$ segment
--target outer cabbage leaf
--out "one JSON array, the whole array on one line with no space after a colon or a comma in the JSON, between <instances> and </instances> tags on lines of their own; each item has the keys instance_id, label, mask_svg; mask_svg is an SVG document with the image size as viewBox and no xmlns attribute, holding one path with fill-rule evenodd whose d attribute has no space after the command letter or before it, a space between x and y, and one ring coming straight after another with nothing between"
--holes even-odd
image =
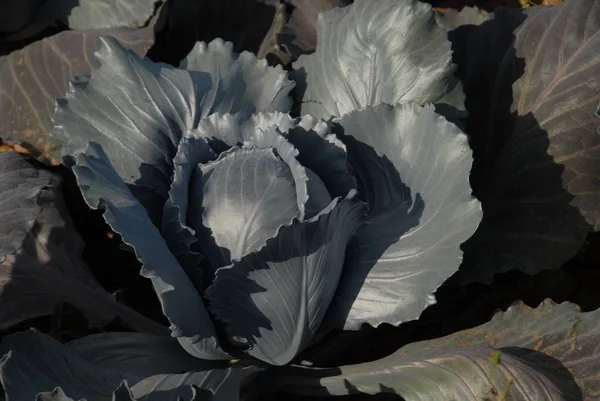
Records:
<instances>
[{"instance_id":1,"label":"outer cabbage leaf","mask_svg":"<svg viewBox=\"0 0 600 401\"><path fill-rule=\"evenodd\" d=\"M117 303L113 296L105 291L95 279L81 257L84 245L69 216L61 195L60 179L46 170L36 169L17 153L1 153L0 158L0 246L2 261L0 265L0 330L6 330L19 323L35 317L52 315L56 305L65 302L75 305L81 310L92 327L100 327L106 325L116 317L121 317L125 323L139 330L165 334L165 328L122 304Z\"/></svg>"},{"instance_id":2,"label":"outer cabbage leaf","mask_svg":"<svg viewBox=\"0 0 600 401\"><path fill-rule=\"evenodd\" d=\"M572 303L555 304L547 300L534 309L520 303L496 314L492 320L480 326L441 338L406 345L395 353L378 361L326 370L295 369L279 375L278 385L292 393L311 394L334 394L391 392L411 400L439 399L476 400L503 396L511 400L584 400L596 398L600 387L598 375L600 350L597 339L600 334L600 310L583 313ZM486 346L497 348L501 352L495 354Z\"/></svg>"},{"instance_id":3,"label":"outer cabbage leaf","mask_svg":"<svg viewBox=\"0 0 600 401\"><path fill-rule=\"evenodd\" d=\"M223 369L212 369L208 371L187 373L175 375L161 375L150 377L138 383L130 389L136 400L145 401L171 401L176 397L182 401L210 400L215 401L237 401L241 400L240 393L243 385L252 380L255 374L262 369L255 365L245 366L237 364Z\"/></svg>"},{"instance_id":4,"label":"outer cabbage leaf","mask_svg":"<svg viewBox=\"0 0 600 401\"><path fill-rule=\"evenodd\" d=\"M114 231L122 235L124 243L132 247L143 266L140 274L151 280L163 308L163 312L170 322L173 334L188 351L194 355L206 359L228 359L227 355L220 349L214 327L201 297L181 266L170 251L164 239L152 222L147 212L130 191L114 169L101 147L95 143L91 143L84 153L77 154L73 169L85 200L92 209L104 209L104 218Z\"/></svg>"},{"instance_id":5,"label":"outer cabbage leaf","mask_svg":"<svg viewBox=\"0 0 600 401\"><path fill-rule=\"evenodd\" d=\"M106 347L128 343L134 339L122 340L130 333L121 333L119 338L116 333L105 334L104 338L96 336L82 338L75 347L63 345L49 336L32 329L5 337L0 346L0 353L4 355L0 361L0 380L9 401L19 401L36 400L36 394L45 393L41 398L56 401L69 397L76 400L83 398L96 401L123 399L128 395L136 401L154 400L167 401L178 399L185 401L198 400L197 396L215 394L217 401L220 393L224 395L223 400L237 400L242 381L258 369L251 367L231 366L221 363L212 363L195 359L180 348L169 347L173 352L168 355L154 346L170 342L168 338L145 338L142 343L145 347L138 347L133 351L127 351L123 354L104 353ZM161 365L166 373L145 377L138 374L161 370ZM134 363L147 364L134 372L132 368ZM186 369L192 369L187 373L177 373ZM106 341L106 336L113 337L111 341ZM77 352L78 348L83 350L82 355ZM85 357L92 357L97 364ZM98 344L99 339L105 340Z\"/></svg>"},{"instance_id":6,"label":"outer cabbage leaf","mask_svg":"<svg viewBox=\"0 0 600 401\"><path fill-rule=\"evenodd\" d=\"M318 215L305 222L295 221L291 224L280 228L277 236L267 241L266 245L259 251L248 255L217 271L215 281L207 290L206 296L210 303L210 308L216 317L224 323L226 332L234 342L248 345L248 354L274 365L282 365L290 362L302 348L306 347L320 326L341 274L347 244L358 227L363 223L364 207L351 193L347 199L337 198Z\"/></svg>"},{"instance_id":7,"label":"outer cabbage leaf","mask_svg":"<svg viewBox=\"0 0 600 401\"><path fill-rule=\"evenodd\" d=\"M418 354L405 357L394 354L388 357L374 362L313 371L308 369L304 376L312 375L316 378L300 380L289 378L280 384L290 392L315 395L375 394L386 393L397 394L405 400L428 400L477 401L481 400L506 399L517 401L528 401L535 399L554 401L570 401L579 399L577 390L567 392L554 382L555 378L538 371L526 361L508 352L498 352L491 348L475 347L474 348L443 351L431 357L422 357ZM501 362L497 364L493 362L497 357ZM296 372L297 377L303 373Z\"/></svg>"},{"instance_id":8,"label":"outer cabbage leaf","mask_svg":"<svg viewBox=\"0 0 600 401\"><path fill-rule=\"evenodd\" d=\"M243 51L239 55L233 52L233 43L225 42L221 39L216 39L207 44L199 41L185 59L181 63L179 67L191 71L212 72L216 91L212 95L217 103L229 104L229 112L244 111L250 113L272 111L287 111L291 108L292 100L288 95L294 85L287 77L281 66L269 67L266 59L259 59L248 51ZM231 89L243 87L243 97L239 92Z\"/></svg>"},{"instance_id":9,"label":"outer cabbage leaf","mask_svg":"<svg viewBox=\"0 0 600 401\"><path fill-rule=\"evenodd\" d=\"M70 397L69 398L59 386L50 392L43 392L38 394L35 401L78 401ZM123 381L117 389L113 393L112 397L112 401L138 401L135 400L130 388L126 381ZM199 401L207 399L210 399L210 395L202 398L199 396L193 398L193 401ZM80 401L87 401L82 399ZM181 401L181 399L176 400Z\"/></svg>"},{"instance_id":10,"label":"outer cabbage leaf","mask_svg":"<svg viewBox=\"0 0 600 401\"><path fill-rule=\"evenodd\" d=\"M160 223L164 203L168 196L173 168L172 160L176 153L177 145L187 130L196 126L201 119L214 112L222 113L243 111L249 113L261 111L263 106L269 111L286 111L286 101L268 101L267 96L261 97L261 103L255 103L256 88L250 91L245 79L249 63L243 64L240 59L227 54L209 58L217 64L203 65L203 69L191 72L143 59L120 46L113 38L102 38L103 45L97 56L103 65L93 73L94 79L81 83L74 83L67 94L66 101L61 101L54 116L55 127L51 134L62 142L64 155L72 155L83 151L90 140L101 145L115 167L117 172L148 211L156 223ZM281 71L277 76L278 81L269 83L275 87L283 86L279 92L266 84L263 89L284 99L283 93L292 89L293 84L285 78L285 72ZM230 60L232 64L229 75L221 76L219 71L223 69L224 60ZM230 52L229 48L222 46L209 46L209 55L215 52ZM253 66L249 77L256 79L258 70ZM262 72L270 74L270 69L265 68Z\"/></svg>"},{"instance_id":11,"label":"outer cabbage leaf","mask_svg":"<svg viewBox=\"0 0 600 401\"><path fill-rule=\"evenodd\" d=\"M446 32L435 23L433 10L430 5L413 0L404 1L386 0L356 0L353 4L344 8L336 8L321 14L318 20L318 42L315 54L303 56L295 63L293 77L298 85L298 93L302 100L301 113L327 119L332 116L341 116L351 111L382 102L390 104L411 100L421 104L435 103L453 115L458 110L464 110L462 89L458 79L453 76L455 67L452 63L450 43L446 37Z\"/></svg>"},{"instance_id":12,"label":"outer cabbage leaf","mask_svg":"<svg viewBox=\"0 0 600 401\"><path fill-rule=\"evenodd\" d=\"M138 30L119 29L88 31L65 31L31 44L22 49L0 58L0 135L3 141L22 145L34 156L43 161L55 164L60 162L60 143L48 135L52 127L52 118L55 108L56 99L63 97L73 76L77 73L88 73L100 63L93 57L93 53L100 47L100 36L113 36L126 47L141 55L145 54L154 41L152 26Z\"/></svg>"},{"instance_id":13,"label":"outer cabbage leaf","mask_svg":"<svg viewBox=\"0 0 600 401\"><path fill-rule=\"evenodd\" d=\"M600 391L600 379L596 373L600 368L598 337L600 333L600 310L582 313L578 306L569 302L557 304L547 299L536 308L532 308L522 303L511 306L507 311L497 313L488 323L441 338L407 345L400 350L404 354L422 353L432 355L442 349L479 346L488 346L520 352L523 357L534 357L532 350L546 355L557 360L568 370L564 377L572 375L581 391L581 399L594 399ZM556 368L557 364L549 364L548 369ZM528 348L519 350L513 347ZM543 363L538 366L543 369Z\"/></svg>"},{"instance_id":14,"label":"outer cabbage leaf","mask_svg":"<svg viewBox=\"0 0 600 401\"><path fill-rule=\"evenodd\" d=\"M163 0L46 0L40 9L37 15L38 20L50 22L56 20L63 22L71 29L78 30L107 29L124 27L129 28L141 28L148 22L154 13L156 3Z\"/></svg>"},{"instance_id":15,"label":"outer cabbage leaf","mask_svg":"<svg viewBox=\"0 0 600 401\"><path fill-rule=\"evenodd\" d=\"M229 367L229 361L204 361L193 356L183 350L178 341L168 336L129 332L106 332L90 335L70 342L67 346L84 359L98 367L112 370L127 378L129 383L133 383L133 378L144 378L160 374L169 374L218 368L225 368Z\"/></svg>"},{"instance_id":16,"label":"outer cabbage leaf","mask_svg":"<svg viewBox=\"0 0 600 401\"><path fill-rule=\"evenodd\" d=\"M493 275L515 269L531 275L546 269L558 269L581 248L589 231L600 227L600 119L596 114L600 98L600 9L598 1L572 0L553 7L537 7L525 10L498 10L493 20L478 26L462 27L452 33L461 74L468 96L469 119L467 132L471 133L475 157L472 182L476 196L482 200L485 215L479 230L465 246L465 262L456 278L457 282L491 282ZM486 57L472 57L473 54L486 54Z\"/></svg>"},{"instance_id":17,"label":"outer cabbage leaf","mask_svg":"<svg viewBox=\"0 0 600 401\"><path fill-rule=\"evenodd\" d=\"M436 302L432 293L449 277L457 271L462 259L460 244L470 237L480 223L482 214L479 202L472 197L468 178L472 161L471 153L466 136L457 127L435 112L432 105L423 107L411 101L393 106L382 104L352 112L335 121L345 131L341 138L347 148L351 171L358 183L359 194L369 205L369 223L358 231L349 248L346 265L327 321L339 328L358 329L363 322L376 326L384 322L397 325L404 321L416 319L426 307Z\"/></svg>"}]
</instances>

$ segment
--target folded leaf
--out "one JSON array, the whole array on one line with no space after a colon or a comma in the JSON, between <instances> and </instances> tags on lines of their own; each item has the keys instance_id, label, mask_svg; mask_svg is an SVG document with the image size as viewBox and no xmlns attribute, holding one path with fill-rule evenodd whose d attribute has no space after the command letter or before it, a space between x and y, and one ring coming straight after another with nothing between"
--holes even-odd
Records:
<instances>
[{"instance_id":1,"label":"folded leaf","mask_svg":"<svg viewBox=\"0 0 600 401\"><path fill-rule=\"evenodd\" d=\"M198 165L206 163L217 158L217 156L206 140L198 135L193 134L194 131L190 131L180 140L177 152L173 160L174 170L169 197L164 206L161 233L171 251L196 286L201 287L203 279L199 266L201 254L191 249L196 242L195 231L188 224L189 188L192 177ZM204 120L199 124L204 126ZM201 198L194 201L201 202ZM212 115L217 118L221 115Z\"/></svg>"},{"instance_id":2,"label":"folded leaf","mask_svg":"<svg viewBox=\"0 0 600 401\"><path fill-rule=\"evenodd\" d=\"M524 10L497 10L493 20L478 26L462 27L451 33L467 95L467 104L470 115L467 132L471 134L475 158L472 181L475 193L482 202L485 213L482 224L471 240L465 244L465 263L455 280L460 283L479 282L489 283L495 274L517 269L531 275L546 269L558 269L581 248L589 231L600 228L600 118L595 115L600 99L600 11L597 1L571 0L552 7L535 7Z\"/></svg>"},{"instance_id":3,"label":"folded leaf","mask_svg":"<svg viewBox=\"0 0 600 401\"><path fill-rule=\"evenodd\" d=\"M600 334L600 310L582 313L576 305L567 302L559 305L547 300L534 309L521 304L510 307L506 312L497 313L491 321L480 326L437 339L408 344L390 356L374 362L331 369L314 369L298 368L279 372L277 383L285 391L298 394L316 394L379 393L384 392L397 394L408 400L431 400L435 399L464 400L498 399L523 400L594 400L600 390L598 347L597 339Z\"/></svg>"},{"instance_id":4,"label":"folded leaf","mask_svg":"<svg viewBox=\"0 0 600 401\"><path fill-rule=\"evenodd\" d=\"M215 280L206 293L212 313L223 322L227 333L235 343L246 345L248 354L274 365L282 365L291 361L300 350L308 345L320 325L337 286L344 262L344 256L348 242L359 226L363 223L364 205L356 200L352 192L347 199L337 198L317 216L305 222L295 221L291 224L280 228L276 237L268 240L265 247L217 271Z\"/></svg>"},{"instance_id":5,"label":"folded leaf","mask_svg":"<svg viewBox=\"0 0 600 401\"><path fill-rule=\"evenodd\" d=\"M152 222L147 212L133 195L114 169L100 146L92 142L85 151L76 155L75 165L73 169L85 200L91 208L104 210L104 218L114 231L123 236L123 242L133 248L137 257L143 265L141 275L151 280L163 308L163 312L170 322L173 334L188 351L194 355L206 359L228 359L227 355L220 349L214 327L201 297L181 266L170 252L165 240Z\"/></svg>"},{"instance_id":6,"label":"folded leaf","mask_svg":"<svg viewBox=\"0 0 600 401\"><path fill-rule=\"evenodd\" d=\"M340 125L344 133L341 137L347 149L351 172L357 180L360 195L369 205L369 223L359 229L348 250L347 261L327 322L338 328L358 329L363 322L376 326L382 323L397 325L404 321L416 319L426 307L436 302L432 293L449 277L457 271L462 259L461 244L472 235L481 220L481 206L472 196L468 179L472 161L471 153L466 136L458 128L436 113L431 105L423 107L413 102L404 102L393 107L385 104L354 111L335 121Z\"/></svg>"},{"instance_id":7,"label":"folded leaf","mask_svg":"<svg viewBox=\"0 0 600 401\"><path fill-rule=\"evenodd\" d=\"M56 99L64 96L74 75L80 73L88 73L100 65L92 55L100 46L99 36L113 36L121 43L138 54L143 55L153 43L153 30L150 26L144 29L136 30L120 29L88 31L65 31L31 44L22 49L0 58L0 136L4 142L20 144L29 150L32 155L45 162L60 163L60 142L48 135L52 127L52 116L55 109Z\"/></svg>"},{"instance_id":8,"label":"folded leaf","mask_svg":"<svg viewBox=\"0 0 600 401\"><path fill-rule=\"evenodd\" d=\"M17 153L1 153L0 161L0 248L2 259L0 266L0 330L5 330L28 319L52 314L57 304L67 302L78 307L93 327L102 327L119 316L125 323L138 330L165 334L165 328L122 304L117 303L113 296L104 290L96 280L81 257L84 245L69 216L61 195L60 178L45 170L35 168Z\"/></svg>"},{"instance_id":9,"label":"folded leaf","mask_svg":"<svg viewBox=\"0 0 600 401\"><path fill-rule=\"evenodd\" d=\"M299 96L302 102L301 113L327 119L332 116L341 116L351 111L382 102L390 104L411 100L421 104L434 103L455 111L464 109L464 96L458 79L453 76L452 52L444 30L435 24L433 11L430 5L413 0L404 1L386 0L356 0L353 4L343 8L335 8L324 13L318 18L318 43L315 53L300 57L294 65L293 79L297 82Z\"/></svg>"}]
</instances>

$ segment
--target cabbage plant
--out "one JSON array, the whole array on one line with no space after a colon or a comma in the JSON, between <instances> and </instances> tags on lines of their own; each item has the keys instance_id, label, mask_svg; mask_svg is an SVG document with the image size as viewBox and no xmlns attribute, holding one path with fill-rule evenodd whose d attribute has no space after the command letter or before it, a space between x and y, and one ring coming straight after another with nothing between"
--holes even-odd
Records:
<instances>
[{"instance_id":1,"label":"cabbage plant","mask_svg":"<svg viewBox=\"0 0 600 401\"><path fill-rule=\"evenodd\" d=\"M81 76L55 111L53 135L63 143L63 151L76 176L84 198L91 207L105 209L105 219L144 264L141 274L151 280L171 325L172 333L187 351L198 358L213 360L247 357L275 365L287 364L316 337L326 315L329 328L358 328L362 324L399 323L417 318L422 310L433 301L432 292L457 270L461 259L460 245L471 235L482 217L478 201L472 197L468 179L472 158L466 135L434 109L462 108L462 99L451 92L458 86L448 42L435 42L445 31L429 24L434 16L425 4L390 1L376 7L366 1L335 11L329 18L341 18L335 13L346 12L336 29L344 29L364 13L371 15L363 24L389 24L401 18L420 27L402 40L389 43L389 37L372 37L373 45L386 49L374 72L366 57L357 59L353 48L323 66L334 50L327 47L333 32L324 31L325 40L315 55L299 59L296 71L306 70L301 117L291 118L293 82L281 67L270 67L249 53L233 54L230 44L217 39L208 44L199 42L178 68L141 59L108 37L97 55L102 64L90 80ZM428 34L439 57L407 59L405 54ZM337 80L342 88L335 98L323 88ZM391 81L393 68L407 68L401 79ZM363 81L363 93L342 84Z\"/></svg>"},{"instance_id":2,"label":"cabbage plant","mask_svg":"<svg viewBox=\"0 0 600 401\"><path fill-rule=\"evenodd\" d=\"M483 217L480 202L473 197L469 177L473 159L468 136L458 127L466 114L461 83L455 75L451 47L430 6L413 0L357 0L351 5L326 12L319 17L317 52L299 58L290 73L247 52L233 53L232 44L219 39L198 43L178 67L143 59L107 36L96 54L101 67L73 79L65 98L57 101L52 134L62 145L65 164L71 167L87 205L103 211L104 219L142 263L141 275L150 280L169 323L172 338L150 333L104 333L84 337L66 346L34 329L7 337L0 346L2 382L8 400L231 400L254 397L269 390L317 395L390 392L411 400L451 400L508 399L523 399L545 393L552 400L570 400L576 393L560 375L534 364L531 359L506 347L520 343L514 338L492 344L485 338L458 352L451 346L455 337L438 346L402 349L383 360L346 367L324 369L299 365L303 354L332 330L358 330L363 326L397 325L416 319L435 300L434 291L459 269L462 259L461 245L473 235ZM537 316L530 309L518 305L488 324L523 325ZM560 306L563 314L580 314L567 304ZM554 307L546 302L538 311ZM580 317L589 322L595 315Z\"/></svg>"}]
</instances>

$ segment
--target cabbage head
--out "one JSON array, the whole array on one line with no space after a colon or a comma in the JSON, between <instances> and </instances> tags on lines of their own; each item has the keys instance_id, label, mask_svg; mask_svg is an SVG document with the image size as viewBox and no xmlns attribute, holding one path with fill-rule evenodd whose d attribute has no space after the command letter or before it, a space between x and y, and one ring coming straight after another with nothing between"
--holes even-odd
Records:
<instances>
[{"instance_id":1,"label":"cabbage head","mask_svg":"<svg viewBox=\"0 0 600 401\"><path fill-rule=\"evenodd\" d=\"M453 73L450 45L443 30L435 24L430 6L415 2L357 1L354 5L329 12L319 20L319 46L315 54L299 58L291 75L246 52L234 54L230 43L219 40L197 44L178 68L139 57L112 38L104 37L97 57L101 65L89 76L76 76L65 98L58 102L52 135L62 143L66 164L71 165L88 206L103 210L106 221L143 264L141 274L151 281L175 338L191 355L206 360L256 359L272 365L285 365L330 329L358 329L362 325L398 324L415 319L435 300L433 292L460 267L462 253L459 245L471 236L481 220L480 203L472 197L469 179L472 157L467 136L451 121L464 113L462 90ZM296 101L289 95L296 85ZM301 111L298 117L290 114L292 109Z\"/></svg>"}]
</instances>

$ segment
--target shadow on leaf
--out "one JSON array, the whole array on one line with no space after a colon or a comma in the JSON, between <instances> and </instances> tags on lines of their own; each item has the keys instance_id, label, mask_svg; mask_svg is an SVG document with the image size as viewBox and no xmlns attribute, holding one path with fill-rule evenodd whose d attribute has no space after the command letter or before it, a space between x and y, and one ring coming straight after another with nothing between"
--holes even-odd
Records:
<instances>
[{"instance_id":1,"label":"shadow on leaf","mask_svg":"<svg viewBox=\"0 0 600 401\"><path fill-rule=\"evenodd\" d=\"M574 2L574 6L540 7L526 11L498 9L493 19L478 26L463 26L450 33L459 74L467 96L466 104L470 116L466 124L474 154L474 162L471 178L474 193L482 202L484 213L483 221L471 239L464 244L464 263L449 283L491 282L494 275L516 269L532 275L548 269L556 270L580 250L599 211L594 201L600 193L599 180L589 179L600 174L593 161L598 157L597 147L600 143L597 133L600 119L593 116L598 102L598 92L592 83L600 81L591 71L577 70L573 66L592 62L593 55L582 55L596 46L600 51L600 41L593 45L584 35L558 44L542 34L546 30L565 29L564 24L586 12L590 3ZM574 85L582 88L575 97L571 92ZM579 86L585 82L589 87Z\"/></svg>"},{"instance_id":2,"label":"shadow on leaf","mask_svg":"<svg viewBox=\"0 0 600 401\"><path fill-rule=\"evenodd\" d=\"M65 304L73 305L82 312L91 327L102 327L114 322L115 318L120 318L124 324L136 330L160 334L169 333L167 328L149 319L117 301L114 297L103 289L91 272L81 256L84 245L68 213L61 194L60 180L57 176L42 169L35 169L23 159L20 163L21 182L14 182L22 188L33 184L37 192L29 198L14 196L12 206L4 202L4 206L19 218L21 227L11 233L21 232L23 239L14 242L14 251L7 254L0 267L0 329L6 331L26 320L54 315L59 318L69 312L62 307L64 314L55 308ZM4 195L11 195L10 182L7 178L7 169L0 173ZM22 218L22 211L29 206L25 202L33 202L32 206L38 213L31 214L29 219ZM22 157L15 154L4 154L0 157L7 158ZM45 182L41 182L39 177L49 177ZM34 174L24 175L28 170Z\"/></svg>"}]
</instances>

